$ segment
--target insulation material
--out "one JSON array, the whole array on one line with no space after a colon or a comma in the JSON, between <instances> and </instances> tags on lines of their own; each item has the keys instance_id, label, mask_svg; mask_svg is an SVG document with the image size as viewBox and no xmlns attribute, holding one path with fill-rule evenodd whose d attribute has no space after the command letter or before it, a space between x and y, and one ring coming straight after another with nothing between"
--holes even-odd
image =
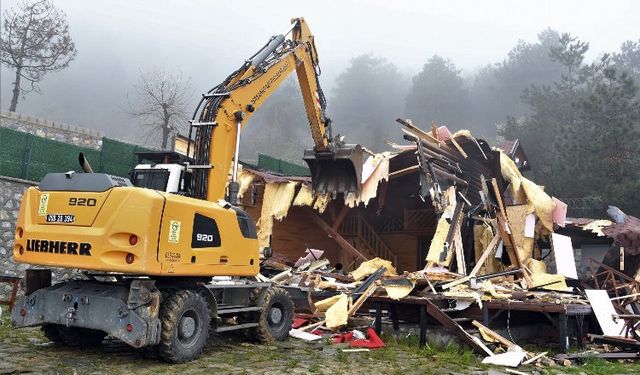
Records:
<instances>
[{"instance_id":1,"label":"insulation material","mask_svg":"<svg viewBox=\"0 0 640 375\"><path fill-rule=\"evenodd\" d=\"M354 280L358 281L362 280L376 271L381 267L385 267L386 269L384 276L396 276L397 274L396 270L390 261L386 260L376 257L376 258L363 262L362 262L358 268L350 273Z\"/></svg>"},{"instance_id":2,"label":"insulation material","mask_svg":"<svg viewBox=\"0 0 640 375\"><path fill-rule=\"evenodd\" d=\"M349 194L345 200L346 205L352 208L362 203L364 203L365 208L372 198L376 197L378 185L382 181L388 181L389 175L389 161L390 155L387 151L386 153L378 154L372 157L369 157L363 166L362 175L362 181L359 195Z\"/></svg>"},{"instance_id":3,"label":"insulation material","mask_svg":"<svg viewBox=\"0 0 640 375\"><path fill-rule=\"evenodd\" d=\"M295 192L295 187L299 182L292 181L283 183L270 183L266 184L264 191L262 208L260 217L257 223L258 231L258 238L261 249L269 246L269 239L272 233L273 225L273 219L282 220L287 214Z\"/></svg>"},{"instance_id":4,"label":"insulation material","mask_svg":"<svg viewBox=\"0 0 640 375\"><path fill-rule=\"evenodd\" d=\"M339 300L345 294L340 294L315 302L314 304L316 311L321 312L325 312Z\"/></svg>"},{"instance_id":5,"label":"insulation material","mask_svg":"<svg viewBox=\"0 0 640 375\"><path fill-rule=\"evenodd\" d=\"M486 331L485 327L477 327L478 330L480 334L484 340L490 343L499 343L499 341L497 340L490 334Z\"/></svg>"},{"instance_id":6,"label":"insulation material","mask_svg":"<svg viewBox=\"0 0 640 375\"><path fill-rule=\"evenodd\" d=\"M446 267L449 265L453 252L448 248L447 255L445 261L441 262L440 259L441 254L444 250L444 246L448 232L449 232L450 224L444 217L441 217L438 222L437 228L430 245L426 260L429 262L433 262Z\"/></svg>"},{"instance_id":7,"label":"insulation material","mask_svg":"<svg viewBox=\"0 0 640 375\"><path fill-rule=\"evenodd\" d=\"M412 281L411 284L403 285L385 285L384 287L388 296L392 299L397 300L405 297L410 294L414 287L414 283Z\"/></svg>"},{"instance_id":8,"label":"insulation material","mask_svg":"<svg viewBox=\"0 0 640 375\"><path fill-rule=\"evenodd\" d=\"M462 130L457 131L450 137L452 138L456 138L461 136L465 137L469 139L474 139L474 138L469 130L462 129Z\"/></svg>"},{"instance_id":9,"label":"insulation material","mask_svg":"<svg viewBox=\"0 0 640 375\"><path fill-rule=\"evenodd\" d=\"M278 184L278 188L277 191L273 197L274 201L273 208L271 213L275 219L280 221L286 216L291 205L292 201L294 197L296 186L300 183L295 181L289 181L291 182ZM265 192L264 200L268 199L268 195ZM274 184L267 184L267 188L268 186Z\"/></svg>"},{"instance_id":10,"label":"insulation material","mask_svg":"<svg viewBox=\"0 0 640 375\"><path fill-rule=\"evenodd\" d=\"M500 156L501 172L504 179L510 182L511 190L512 194L518 203L526 203L529 207L531 211L535 211L536 216L540 219L544 228L549 232L553 232L553 212L555 208L555 204L550 196L545 193L542 187L537 185L523 176L522 175L513 161L504 153L500 151ZM523 193L526 201L522 202Z\"/></svg>"},{"instance_id":11,"label":"insulation material","mask_svg":"<svg viewBox=\"0 0 640 375\"><path fill-rule=\"evenodd\" d=\"M322 195L318 195L313 206L313 208L317 210L320 213L324 213L328 205L331 200L331 195L327 193L327 194Z\"/></svg>"},{"instance_id":12,"label":"insulation material","mask_svg":"<svg viewBox=\"0 0 640 375\"><path fill-rule=\"evenodd\" d=\"M294 206L312 206L314 201L314 197L312 192L311 187L306 184L302 184L299 191L294 200L292 204Z\"/></svg>"},{"instance_id":13,"label":"insulation material","mask_svg":"<svg viewBox=\"0 0 640 375\"><path fill-rule=\"evenodd\" d=\"M564 276L555 274L541 273L534 273L530 275L533 285L528 288L539 287L537 286L544 287L545 289L563 291L571 290L567 285Z\"/></svg>"},{"instance_id":14,"label":"insulation material","mask_svg":"<svg viewBox=\"0 0 640 375\"><path fill-rule=\"evenodd\" d=\"M546 289L563 291L570 290L566 284L564 276L560 275L548 274L544 261L532 259L529 259L526 265L531 272L530 277L534 285L529 287L542 286Z\"/></svg>"},{"instance_id":15,"label":"insulation material","mask_svg":"<svg viewBox=\"0 0 640 375\"><path fill-rule=\"evenodd\" d=\"M613 224L613 222L609 220L594 220L594 221L590 223L583 226L582 225L583 230L592 232L593 233L600 237L604 237L603 229Z\"/></svg>"},{"instance_id":16,"label":"insulation material","mask_svg":"<svg viewBox=\"0 0 640 375\"><path fill-rule=\"evenodd\" d=\"M257 234L258 239L260 248L270 247L270 237L272 233L273 225L273 217L270 215L265 216L261 215L256 224L258 229Z\"/></svg>"},{"instance_id":17,"label":"insulation material","mask_svg":"<svg viewBox=\"0 0 640 375\"><path fill-rule=\"evenodd\" d=\"M529 260L526 264L527 268L530 270L532 274L543 274L547 273L546 265L544 261L533 259L529 259Z\"/></svg>"},{"instance_id":18,"label":"insulation material","mask_svg":"<svg viewBox=\"0 0 640 375\"><path fill-rule=\"evenodd\" d=\"M493 237L493 232L489 226L481 224L474 226L474 258L476 261L480 258L484 251L489 245ZM504 268L501 262L494 256L489 256L477 273L477 275L483 275L489 273L494 273L503 271ZM497 249L492 251L495 253Z\"/></svg>"},{"instance_id":19,"label":"insulation material","mask_svg":"<svg viewBox=\"0 0 640 375\"><path fill-rule=\"evenodd\" d=\"M348 321L348 304L349 300L347 294L340 294L338 299L332 306L328 308L325 314L326 326L330 329L334 329L346 325Z\"/></svg>"},{"instance_id":20,"label":"insulation material","mask_svg":"<svg viewBox=\"0 0 640 375\"><path fill-rule=\"evenodd\" d=\"M516 206L507 206L506 209L508 219L515 248L518 254L518 257L522 263L526 264L527 260L532 257L534 243L533 238L529 238L525 236L526 218L531 212L531 207L524 205L518 205Z\"/></svg>"},{"instance_id":21,"label":"insulation material","mask_svg":"<svg viewBox=\"0 0 640 375\"><path fill-rule=\"evenodd\" d=\"M442 216L443 218L448 219L450 220L453 216L457 204L456 197L456 191L455 186L450 186L445 192L444 194L447 200L448 205L446 207L443 211Z\"/></svg>"},{"instance_id":22,"label":"insulation material","mask_svg":"<svg viewBox=\"0 0 640 375\"><path fill-rule=\"evenodd\" d=\"M243 196L251 185L255 178L255 175L244 169L239 170L238 178L239 188L238 197L239 199L243 198Z\"/></svg>"}]
</instances>

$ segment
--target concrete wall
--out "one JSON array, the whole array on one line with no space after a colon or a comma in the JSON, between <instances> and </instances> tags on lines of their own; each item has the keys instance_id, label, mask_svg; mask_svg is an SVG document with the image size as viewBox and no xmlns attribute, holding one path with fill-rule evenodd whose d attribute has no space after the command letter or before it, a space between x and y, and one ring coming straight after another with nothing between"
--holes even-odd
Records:
<instances>
[{"instance_id":1,"label":"concrete wall","mask_svg":"<svg viewBox=\"0 0 640 375\"><path fill-rule=\"evenodd\" d=\"M42 137L70 144L97 149L101 149L103 135L101 132L91 129L87 129L64 123L52 121L40 118L13 112L8 112L0 111L0 127L9 128L33 134Z\"/></svg>"}]
</instances>

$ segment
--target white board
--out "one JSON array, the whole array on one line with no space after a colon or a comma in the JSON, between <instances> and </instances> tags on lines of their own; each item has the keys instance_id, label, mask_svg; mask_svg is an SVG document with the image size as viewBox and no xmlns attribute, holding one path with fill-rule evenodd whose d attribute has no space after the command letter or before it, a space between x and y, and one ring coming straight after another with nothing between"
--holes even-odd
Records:
<instances>
[{"instance_id":1,"label":"white board","mask_svg":"<svg viewBox=\"0 0 640 375\"><path fill-rule=\"evenodd\" d=\"M554 254L557 273L566 277L574 279L578 279L574 256L574 251L570 237L562 235L556 233L552 233L552 247Z\"/></svg>"},{"instance_id":2,"label":"white board","mask_svg":"<svg viewBox=\"0 0 640 375\"><path fill-rule=\"evenodd\" d=\"M534 238L536 218L534 214L528 214L526 218L525 225L524 236L530 238Z\"/></svg>"},{"instance_id":3,"label":"white board","mask_svg":"<svg viewBox=\"0 0 640 375\"><path fill-rule=\"evenodd\" d=\"M317 340L322 339L322 336L317 335L303 331L296 329L291 329L289 333L290 336L293 337L307 341L313 341Z\"/></svg>"},{"instance_id":4,"label":"white board","mask_svg":"<svg viewBox=\"0 0 640 375\"><path fill-rule=\"evenodd\" d=\"M485 357L482 361L483 364L491 364L498 365L502 366L515 367L519 366L523 359L525 358L526 354L525 352L507 352L487 357Z\"/></svg>"},{"instance_id":5,"label":"white board","mask_svg":"<svg viewBox=\"0 0 640 375\"><path fill-rule=\"evenodd\" d=\"M618 318L617 322L613 320L612 315L616 313L607 293L605 290L592 290L586 289L585 291L588 299L605 336L619 336L623 335L624 325L624 321Z\"/></svg>"}]
</instances>

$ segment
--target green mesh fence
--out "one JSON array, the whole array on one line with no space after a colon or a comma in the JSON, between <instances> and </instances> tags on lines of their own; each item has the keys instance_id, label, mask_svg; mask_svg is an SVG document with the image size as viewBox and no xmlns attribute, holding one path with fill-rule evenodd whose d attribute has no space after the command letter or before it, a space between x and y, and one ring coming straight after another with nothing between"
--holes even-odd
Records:
<instances>
[{"instance_id":1,"label":"green mesh fence","mask_svg":"<svg viewBox=\"0 0 640 375\"><path fill-rule=\"evenodd\" d=\"M6 128L0 128L0 175L35 181L39 181L47 172L66 172L70 170L79 170L78 155L81 151L89 161L95 171L120 176L127 177L130 170L135 166L137 159L134 153L152 150L106 138L102 138L102 149L98 150L69 144L40 137L27 133Z\"/></svg>"},{"instance_id":2,"label":"green mesh fence","mask_svg":"<svg viewBox=\"0 0 640 375\"><path fill-rule=\"evenodd\" d=\"M292 176L310 176L310 172L308 168L304 166L288 162L266 155L262 154L258 154L258 168L261 169L278 173L285 175Z\"/></svg>"}]
</instances>

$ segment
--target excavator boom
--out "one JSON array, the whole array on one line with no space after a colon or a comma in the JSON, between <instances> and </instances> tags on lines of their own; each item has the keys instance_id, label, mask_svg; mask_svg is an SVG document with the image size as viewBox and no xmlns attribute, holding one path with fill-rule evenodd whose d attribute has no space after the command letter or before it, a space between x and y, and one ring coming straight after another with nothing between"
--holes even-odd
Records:
<instances>
[{"instance_id":1,"label":"excavator boom","mask_svg":"<svg viewBox=\"0 0 640 375\"><path fill-rule=\"evenodd\" d=\"M193 116L189 138L194 141L194 159L192 189L194 197L214 201L227 197L225 189L230 168L232 172L232 181L229 186L228 200L235 205L237 189L236 177L241 130L252 115L292 72L296 71L314 144L313 149L306 150L303 157L310 167L314 190L320 193L359 193L360 173L362 166L362 150L361 146L340 144L331 137L331 121L326 114L326 101L318 79L320 72L314 38L303 18L293 18L290 39L283 35L275 35L255 54L223 82L204 95Z\"/></svg>"}]
</instances>

